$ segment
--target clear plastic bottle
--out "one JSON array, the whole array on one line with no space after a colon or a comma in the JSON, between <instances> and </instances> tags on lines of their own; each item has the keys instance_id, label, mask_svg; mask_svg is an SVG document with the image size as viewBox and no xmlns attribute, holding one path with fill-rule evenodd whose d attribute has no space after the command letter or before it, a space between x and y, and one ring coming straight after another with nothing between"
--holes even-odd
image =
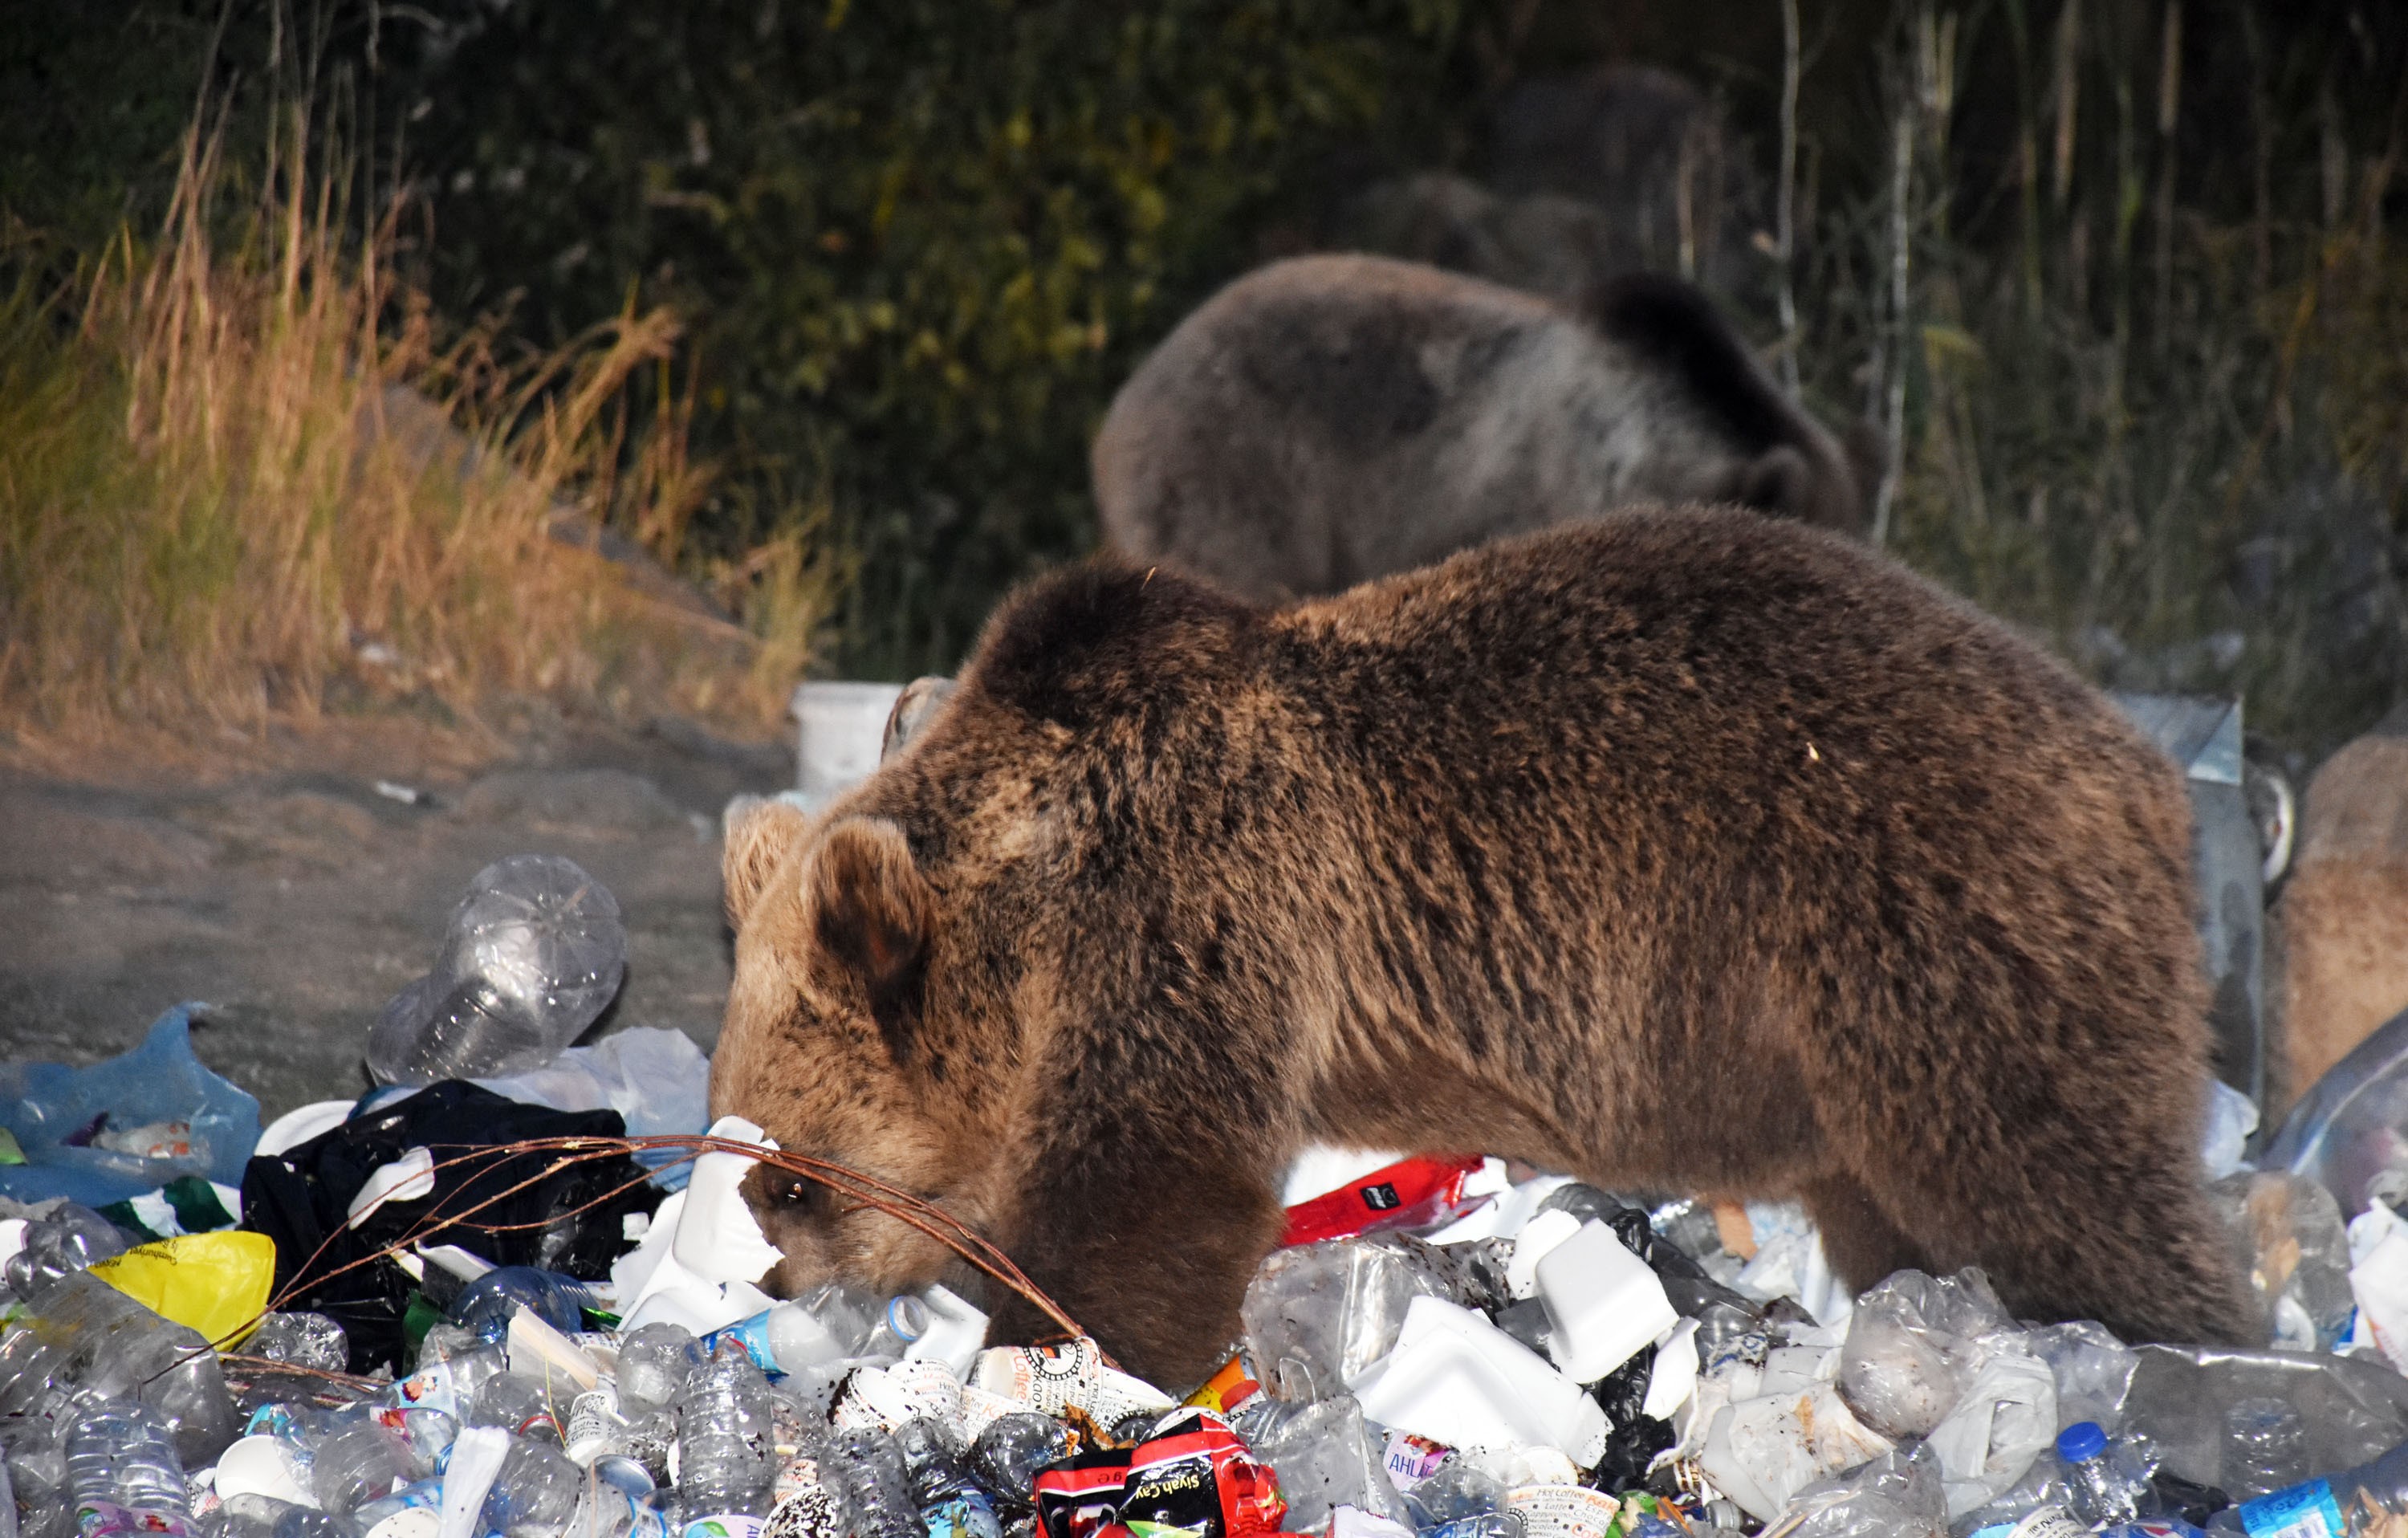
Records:
<instances>
[{"instance_id":1,"label":"clear plastic bottle","mask_svg":"<svg viewBox=\"0 0 2408 1538\"><path fill-rule=\"evenodd\" d=\"M430 1472L425 1461L418 1458L401 1431L374 1418L348 1416L309 1447L307 1473L310 1492L322 1509L340 1515L384 1497Z\"/></svg>"},{"instance_id":2,"label":"clear plastic bottle","mask_svg":"<svg viewBox=\"0 0 2408 1538\"><path fill-rule=\"evenodd\" d=\"M2056 1443L2074 1515L2094 1527L2132 1522L2149 1486L2124 1469L2109 1454L2109 1440L2098 1423L2084 1421L2063 1429Z\"/></svg>"},{"instance_id":3,"label":"clear plastic bottle","mask_svg":"<svg viewBox=\"0 0 2408 1538\"><path fill-rule=\"evenodd\" d=\"M888 1299L860 1354L867 1357L902 1358L910 1347L925 1336L931 1323L927 1303L916 1295L901 1294Z\"/></svg>"},{"instance_id":4,"label":"clear plastic bottle","mask_svg":"<svg viewBox=\"0 0 2408 1538\"><path fill-rule=\"evenodd\" d=\"M31 1304L38 1305L38 1295L62 1277L124 1252L127 1237L97 1211L72 1201L62 1203L47 1215L27 1224L21 1250L7 1262L4 1274L8 1290Z\"/></svg>"},{"instance_id":5,"label":"clear plastic bottle","mask_svg":"<svg viewBox=\"0 0 2408 1538\"><path fill-rule=\"evenodd\" d=\"M528 1529L558 1531L565 1528L574 1515L588 1476L554 1448L528 1438L510 1436L500 1467L490 1488L481 1512L490 1531L507 1534Z\"/></svg>"},{"instance_id":6,"label":"clear plastic bottle","mask_svg":"<svg viewBox=\"0 0 2408 1538\"><path fill-rule=\"evenodd\" d=\"M416 1371L395 1384L390 1394L399 1406L440 1412L459 1423L466 1423L485 1384L505 1370L505 1354L499 1347L480 1346L430 1359L423 1351Z\"/></svg>"},{"instance_id":7,"label":"clear plastic bottle","mask_svg":"<svg viewBox=\"0 0 2408 1538\"><path fill-rule=\"evenodd\" d=\"M678 1496L689 1516L767 1514L769 1486L776 1473L771 1451L774 1427L769 1387L761 1371L738 1345L729 1343L686 1387L678 1404Z\"/></svg>"},{"instance_id":8,"label":"clear plastic bottle","mask_svg":"<svg viewBox=\"0 0 2408 1538\"><path fill-rule=\"evenodd\" d=\"M943 1425L921 1416L903 1422L893 1432L914 1501L924 1509L953 1497L978 1490L977 1483L969 1473L964 1450Z\"/></svg>"},{"instance_id":9,"label":"clear plastic bottle","mask_svg":"<svg viewBox=\"0 0 2408 1538\"><path fill-rule=\"evenodd\" d=\"M618 1413L631 1420L648 1412L675 1403L692 1379L699 1373L707 1357L692 1332L674 1323L653 1323L629 1333L620 1345L617 1373Z\"/></svg>"},{"instance_id":10,"label":"clear plastic bottle","mask_svg":"<svg viewBox=\"0 0 2408 1538\"><path fill-rule=\"evenodd\" d=\"M505 1372L487 1378L476 1393L474 1405L464 1418L467 1424L499 1427L519 1436L559 1447L565 1440L560 1420L566 1405L556 1406L545 1386L538 1381Z\"/></svg>"},{"instance_id":11,"label":"clear plastic bottle","mask_svg":"<svg viewBox=\"0 0 2408 1538\"><path fill-rule=\"evenodd\" d=\"M1434 1528L1508 1511L1504 1483L1458 1458L1450 1458L1432 1476L1423 1480L1403 1495L1406 1510L1417 1528Z\"/></svg>"},{"instance_id":12,"label":"clear plastic bottle","mask_svg":"<svg viewBox=\"0 0 2408 1538\"><path fill-rule=\"evenodd\" d=\"M870 1428L842 1432L831 1442L822 1473L837 1489L849 1515L852 1538L920 1538L926 1531L912 1494L901 1449L894 1436L881 1430Z\"/></svg>"},{"instance_id":13,"label":"clear plastic bottle","mask_svg":"<svg viewBox=\"0 0 2408 1538\"><path fill-rule=\"evenodd\" d=\"M1506 1510L1482 1513L1416 1530L1421 1538L1525 1538L1527 1530L1526 1517L1522 1512Z\"/></svg>"},{"instance_id":14,"label":"clear plastic bottle","mask_svg":"<svg viewBox=\"0 0 2408 1538\"><path fill-rule=\"evenodd\" d=\"M236 1434L234 1409L215 1353L196 1331L163 1318L103 1281L78 1271L62 1276L41 1293L32 1328L9 1331L0 1343L0 1416L19 1415L66 1389L81 1400L136 1399L155 1411L172 1434L178 1457L195 1468L211 1461Z\"/></svg>"},{"instance_id":15,"label":"clear plastic bottle","mask_svg":"<svg viewBox=\"0 0 2408 1538\"><path fill-rule=\"evenodd\" d=\"M618 906L609 891L575 863L556 855L523 855L500 860L480 871L452 915L436 968L388 1001L369 1037L366 1061L378 1083L424 1085L442 1079L506 1076L548 1063L596 1018L617 992L624 971L626 940Z\"/></svg>"},{"instance_id":16,"label":"clear plastic bottle","mask_svg":"<svg viewBox=\"0 0 2408 1538\"><path fill-rule=\"evenodd\" d=\"M704 1350L715 1350L721 1341L736 1341L763 1371L788 1376L862 1354L797 1301L786 1301L713 1332L699 1343Z\"/></svg>"},{"instance_id":17,"label":"clear plastic bottle","mask_svg":"<svg viewBox=\"0 0 2408 1538\"><path fill-rule=\"evenodd\" d=\"M2408 1443L2368 1463L2321 1478L2304 1481L2238 1506L2237 1522L2252 1538L2269 1538L2279 1532L2289 1538L2356 1538L2400 1516L2408 1514Z\"/></svg>"},{"instance_id":18,"label":"clear plastic bottle","mask_svg":"<svg viewBox=\"0 0 2408 1538\"><path fill-rule=\"evenodd\" d=\"M1031 1501L1033 1479L1041 1469L1070 1455L1074 1446L1068 1430L1052 1416L1032 1413L1014 1413L997 1416L982 1430L969 1450L969 1467L981 1483L996 1498L1016 1505L1027 1505Z\"/></svg>"},{"instance_id":19,"label":"clear plastic bottle","mask_svg":"<svg viewBox=\"0 0 2408 1538\"><path fill-rule=\"evenodd\" d=\"M567 1335L580 1331L582 1311L595 1301L591 1289L574 1278L525 1266L498 1267L467 1285L450 1307L450 1319L488 1344L501 1343L507 1335L510 1317L523 1308L532 1311L547 1324Z\"/></svg>"},{"instance_id":20,"label":"clear plastic bottle","mask_svg":"<svg viewBox=\"0 0 2408 1538\"><path fill-rule=\"evenodd\" d=\"M2287 1401L2268 1396L2239 1400L2227 1409L2220 1488L2235 1502L2243 1502L2304 1481L2310 1473L2306 1427L2298 1410Z\"/></svg>"},{"instance_id":21,"label":"clear plastic bottle","mask_svg":"<svg viewBox=\"0 0 2408 1538\"><path fill-rule=\"evenodd\" d=\"M841 1283L826 1283L811 1290L796 1301L843 1345L845 1358L866 1356L867 1340L883 1312L884 1302L873 1294Z\"/></svg>"},{"instance_id":22,"label":"clear plastic bottle","mask_svg":"<svg viewBox=\"0 0 2408 1538\"><path fill-rule=\"evenodd\" d=\"M349 1357L348 1338L339 1323L322 1314L310 1312L270 1313L264 1316L256 1332L240 1348L248 1355L324 1372L345 1371Z\"/></svg>"},{"instance_id":23,"label":"clear plastic bottle","mask_svg":"<svg viewBox=\"0 0 2408 1538\"><path fill-rule=\"evenodd\" d=\"M168 1426L153 1409L130 1400L110 1400L92 1405L74 1423L67 1435L65 1456L70 1490L79 1506L101 1501L132 1510L187 1515L186 1478Z\"/></svg>"},{"instance_id":24,"label":"clear plastic bottle","mask_svg":"<svg viewBox=\"0 0 2408 1538\"><path fill-rule=\"evenodd\" d=\"M896 1447L903 1456L903 1477L910 1481L910 1496L920 1503L920 1518L930 1538L1002 1538L1002 1524L995 1516L995 1502L971 1475L968 1459L950 1430L922 1415L896 1427Z\"/></svg>"},{"instance_id":25,"label":"clear plastic bottle","mask_svg":"<svg viewBox=\"0 0 2408 1538\"><path fill-rule=\"evenodd\" d=\"M438 1477L419 1480L406 1485L381 1498L363 1503L351 1512L351 1520L365 1532L373 1533L384 1519L409 1509L440 1509L442 1480Z\"/></svg>"}]
</instances>

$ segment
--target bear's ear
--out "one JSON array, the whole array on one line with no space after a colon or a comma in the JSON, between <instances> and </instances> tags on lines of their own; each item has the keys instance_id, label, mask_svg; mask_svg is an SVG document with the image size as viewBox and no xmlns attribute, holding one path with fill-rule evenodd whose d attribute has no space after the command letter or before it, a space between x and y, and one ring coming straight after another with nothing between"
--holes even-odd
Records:
<instances>
[{"instance_id":1,"label":"bear's ear","mask_svg":"<svg viewBox=\"0 0 2408 1538\"><path fill-rule=\"evenodd\" d=\"M1779 444L1760 454L1740 472L1734 499L1742 506L1778 516L1801 517L1812 510L1813 472L1804 455L1788 444Z\"/></svg>"},{"instance_id":2,"label":"bear's ear","mask_svg":"<svg viewBox=\"0 0 2408 1538\"><path fill-rule=\"evenodd\" d=\"M804 878L803 903L818 942L832 962L864 985L871 1012L898 1066L909 1063L920 1016L926 952L934 916L934 894L919 872L900 826L883 818L845 817L825 829Z\"/></svg>"},{"instance_id":3,"label":"bear's ear","mask_svg":"<svg viewBox=\"0 0 2408 1538\"><path fill-rule=\"evenodd\" d=\"M723 880L725 913L731 927L741 930L779 859L799 843L808 831L810 817L798 808L781 799L744 796L732 799L723 815Z\"/></svg>"}]
</instances>

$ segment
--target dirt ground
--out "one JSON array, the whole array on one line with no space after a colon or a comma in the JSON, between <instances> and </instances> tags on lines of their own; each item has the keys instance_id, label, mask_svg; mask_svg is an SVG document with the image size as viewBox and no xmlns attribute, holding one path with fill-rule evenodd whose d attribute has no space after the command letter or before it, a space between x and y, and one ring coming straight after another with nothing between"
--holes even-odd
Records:
<instances>
[{"instance_id":1,"label":"dirt ground","mask_svg":"<svg viewBox=\"0 0 2408 1538\"><path fill-rule=\"evenodd\" d=\"M639 1024L681 1028L708 1051L718 1032L730 976L730 942L721 913L719 813L731 795L777 791L795 783L791 744L729 741L677 719L632 728L574 723L538 704L507 712L496 734L478 739L392 719L334 724L214 747L208 762L163 769L119 761L64 769L0 765L0 1060L92 1061L131 1048L163 1009L188 999L212 1005L194 1032L201 1060L259 1098L265 1118L310 1100L355 1095L368 1085L360 1060L369 1028L386 999L432 966L450 913L481 866L509 854L548 852L577 860L616 894L630 940L626 985L596 1032ZM379 781L420 795L415 804L379 789Z\"/></svg>"}]
</instances>

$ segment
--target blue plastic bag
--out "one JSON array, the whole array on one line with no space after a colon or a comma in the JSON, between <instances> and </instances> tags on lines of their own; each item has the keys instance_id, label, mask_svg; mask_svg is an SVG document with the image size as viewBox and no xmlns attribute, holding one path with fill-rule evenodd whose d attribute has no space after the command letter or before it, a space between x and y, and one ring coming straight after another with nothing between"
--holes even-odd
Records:
<instances>
[{"instance_id":1,"label":"blue plastic bag","mask_svg":"<svg viewBox=\"0 0 2408 1538\"><path fill-rule=\"evenodd\" d=\"M204 1067L191 1051L189 1029L194 1004L173 1007L156 1021L140 1045L124 1056L81 1069L50 1063L0 1064L0 1124L15 1136L27 1162L0 1167L0 1196L29 1202L62 1195L94 1208L158 1188L180 1176L196 1174L236 1186L261 1130L256 1099Z\"/></svg>"}]
</instances>

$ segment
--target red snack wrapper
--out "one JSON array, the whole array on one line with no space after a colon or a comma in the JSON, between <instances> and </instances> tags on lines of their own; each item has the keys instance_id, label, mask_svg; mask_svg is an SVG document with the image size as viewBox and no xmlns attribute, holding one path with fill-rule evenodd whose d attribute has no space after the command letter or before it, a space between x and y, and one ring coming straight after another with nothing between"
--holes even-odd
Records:
<instances>
[{"instance_id":1,"label":"red snack wrapper","mask_svg":"<svg viewBox=\"0 0 2408 1538\"><path fill-rule=\"evenodd\" d=\"M1464 1185L1483 1166L1482 1157L1409 1158L1373 1171L1340 1188L1286 1209L1287 1226L1282 1242L1284 1246L1351 1237L1385 1229L1426 1226L1459 1215L1484 1199L1465 1199Z\"/></svg>"},{"instance_id":2,"label":"red snack wrapper","mask_svg":"<svg viewBox=\"0 0 2408 1538\"><path fill-rule=\"evenodd\" d=\"M1077 1454L1037 1473L1031 1491L1047 1538L1099 1538L1105 1529L1115 1526L1132 1456L1127 1450Z\"/></svg>"},{"instance_id":3,"label":"red snack wrapper","mask_svg":"<svg viewBox=\"0 0 2408 1538\"><path fill-rule=\"evenodd\" d=\"M1157 1433L1133 1450L1118 1517L1135 1538L1246 1538L1276 1531L1287 1509L1272 1469L1257 1459L1220 1416L1197 1408L1175 1416L1156 1429Z\"/></svg>"},{"instance_id":4,"label":"red snack wrapper","mask_svg":"<svg viewBox=\"0 0 2408 1538\"><path fill-rule=\"evenodd\" d=\"M1191 1408L1168 1418L1150 1438L1127 1452L1098 1452L1074 1458L1038 1473L1033 1489L1047 1538L1258 1538L1277 1531L1287 1508L1271 1468L1256 1459L1219 1416Z\"/></svg>"}]
</instances>

